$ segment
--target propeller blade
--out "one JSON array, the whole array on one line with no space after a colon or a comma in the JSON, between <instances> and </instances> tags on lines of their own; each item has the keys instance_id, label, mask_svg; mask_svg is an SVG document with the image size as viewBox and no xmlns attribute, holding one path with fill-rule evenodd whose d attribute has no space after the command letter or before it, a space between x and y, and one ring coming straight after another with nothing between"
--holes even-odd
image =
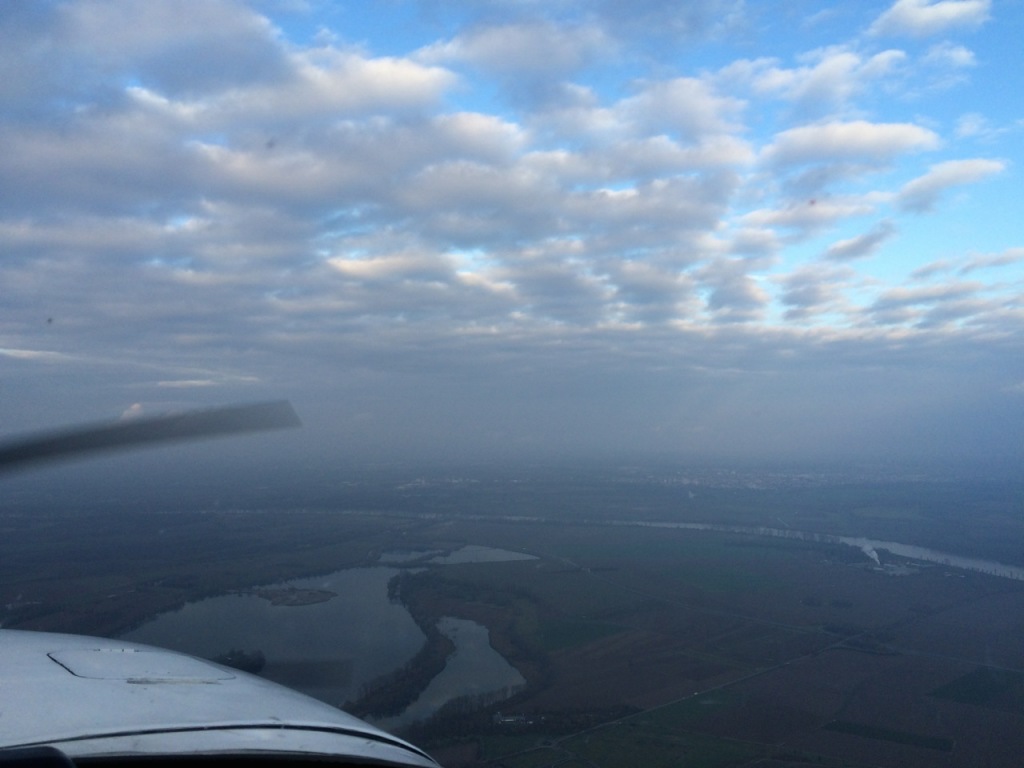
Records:
<instances>
[{"instance_id":1,"label":"propeller blade","mask_svg":"<svg viewBox=\"0 0 1024 768\"><path fill-rule=\"evenodd\" d=\"M0 444L0 473L22 468L29 464L56 460L73 455L107 451L153 443L165 443L259 431L289 428L301 426L301 421L289 401L273 401L261 403L206 409L152 417L131 418L115 422L82 426L63 431L28 437Z\"/></svg>"}]
</instances>

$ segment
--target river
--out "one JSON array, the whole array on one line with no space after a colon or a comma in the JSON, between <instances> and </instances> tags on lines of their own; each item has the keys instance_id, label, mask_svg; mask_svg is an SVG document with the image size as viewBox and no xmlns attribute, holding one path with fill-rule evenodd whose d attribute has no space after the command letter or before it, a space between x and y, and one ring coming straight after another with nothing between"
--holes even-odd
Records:
<instances>
[{"instance_id":1,"label":"river","mask_svg":"<svg viewBox=\"0 0 1024 768\"><path fill-rule=\"evenodd\" d=\"M840 543L860 549L870 558L879 564L878 551L886 551L894 555L913 560L938 564L960 569L1016 580L1024 580L1024 568L989 560L967 557L909 544L867 538L808 532L799 530L697 523L683 523L619 520L611 524L615 525L737 533L833 544Z\"/></svg>"}]
</instances>

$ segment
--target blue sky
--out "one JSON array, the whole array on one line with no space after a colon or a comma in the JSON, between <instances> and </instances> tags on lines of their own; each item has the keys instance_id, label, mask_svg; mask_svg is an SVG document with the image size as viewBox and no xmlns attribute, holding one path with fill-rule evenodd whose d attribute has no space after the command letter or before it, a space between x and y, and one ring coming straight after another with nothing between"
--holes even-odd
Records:
<instances>
[{"instance_id":1,"label":"blue sky","mask_svg":"<svg viewBox=\"0 0 1024 768\"><path fill-rule=\"evenodd\" d=\"M540 2L84 1L3 5L0 37L0 431L270 397L292 398L309 426L290 448L357 459L632 456L754 460L1020 458L1024 448L1024 233L1020 193L1024 111L1020 42L1024 8L1019 0L905 0L853 3L698 0L686 3Z\"/></svg>"}]
</instances>

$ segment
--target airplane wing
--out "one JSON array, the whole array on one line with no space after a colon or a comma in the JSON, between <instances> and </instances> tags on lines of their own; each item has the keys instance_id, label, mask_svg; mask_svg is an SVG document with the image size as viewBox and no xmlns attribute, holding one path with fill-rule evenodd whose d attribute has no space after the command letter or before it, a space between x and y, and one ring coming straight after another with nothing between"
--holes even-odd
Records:
<instances>
[{"instance_id":1,"label":"airplane wing","mask_svg":"<svg viewBox=\"0 0 1024 768\"><path fill-rule=\"evenodd\" d=\"M115 761L122 766L147 763L164 758L202 759L203 762L256 761L268 766L313 761L341 765L437 768L437 764L422 751L331 706L266 680L187 655L133 643L74 635L0 629L0 764L33 755L59 759L61 754L75 764L100 765Z\"/></svg>"}]
</instances>

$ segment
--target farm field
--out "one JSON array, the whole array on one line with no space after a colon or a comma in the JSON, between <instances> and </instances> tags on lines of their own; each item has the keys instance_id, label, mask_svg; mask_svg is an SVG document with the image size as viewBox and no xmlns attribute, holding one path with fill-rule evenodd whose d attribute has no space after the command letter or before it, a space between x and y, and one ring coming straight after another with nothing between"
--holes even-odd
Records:
<instances>
[{"instance_id":1,"label":"farm field","mask_svg":"<svg viewBox=\"0 0 1024 768\"><path fill-rule=\"evenodd\" d=\"M467 735L495 765L554 765L574 756L581 764L628 765L639 748L670 764L688 754L687 764L731 765L764 758L872 765L971 765L971 755L985 754L991 765L1013 765L1024 745L1019 695L1024 594L1019 583L934 567L897 575L799 543L790 546L709 532L618 531L564 525L536 535L555 559L423 572L413 596L441 614L459 614L488 625L494 646L525 673L532 686L502 708L526 714L533 725L519 727L537 736L531 747L500 755L485 735ZM457 721L434 723L436 733L459 733ZM476 540L475 525L459 529ZM510 542L488 538L495 547ZM603 718L613 724L593 728Z\"/></svg>"},{"instance_id":2,"label":"farm field","mask_svg":"<svg viewBox=\"0 0 1024 768\"><path fill-rule=\"evenodd\" d=\"M648 765L765 765L938 766L1015 764L1024 750L1024 583L943 566L900 562L882 551L880 564L855 547L742 533L630 526L610 514L584 516L590 496L550 498L533 486L531 515L485 514L487 495L445 493L444 504L470 511L439 514L431 492L375 508L125 513L123 510L0 516L0 603L5 627L117 635L148 617L206 596L248 590L298 577L379 563L392 551L408 553L392 590L423 626L447 616L472 620L488 628L491 646L522 674L527 684L508 700L475 704L457 701L403 732L450 766L634 766L640 754ZM859 501L851 489L814 490L834 530L857 533L876 524L927 516L924 503L907 507L908 490L901 486L886 505L877 487ZM732 497L721 490L710 511L743 506L743 523L789 522L807 514L806 490L787 518L774 491L758 519L754 495L745 489ZM468 544L522 552L532 560L431 565L426 554L452 552ZM664 520L669 507L649 503L644 510ZM941 508L936 526L948 525L949 511Z\"/></svg>"}]
</instances>

